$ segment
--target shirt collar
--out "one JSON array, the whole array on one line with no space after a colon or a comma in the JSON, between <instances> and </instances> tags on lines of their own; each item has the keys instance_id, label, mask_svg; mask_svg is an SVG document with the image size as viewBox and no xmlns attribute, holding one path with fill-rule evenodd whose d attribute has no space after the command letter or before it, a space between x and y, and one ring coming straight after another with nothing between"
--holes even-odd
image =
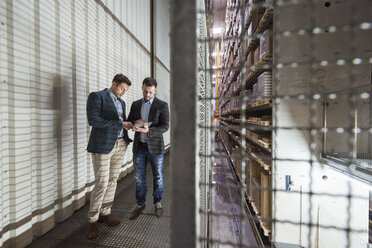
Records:
<instances>
[{"instance_id":1,"label":"shirt collar","mask_svg":"<svg viewBox=\"0 0 372 248\"><path fill-rule=\"evenodd\" d=\"M113 100L114 101L118 100L118 96L117 98L112 91L108 88L108 91L110 95Z\"/></svg>"},{"instance_id":2,"label":"shirt collar","mask_svg":"<svg viewBox=\"0 0 372 248\"><path fill-rule=\"evenodd\" d=\"M147 102L146 103L143 97L142 99L142 103L145 104L150 104L151 105L153 103L154 97L152 98Z\"/></svg>"}]
</instances>

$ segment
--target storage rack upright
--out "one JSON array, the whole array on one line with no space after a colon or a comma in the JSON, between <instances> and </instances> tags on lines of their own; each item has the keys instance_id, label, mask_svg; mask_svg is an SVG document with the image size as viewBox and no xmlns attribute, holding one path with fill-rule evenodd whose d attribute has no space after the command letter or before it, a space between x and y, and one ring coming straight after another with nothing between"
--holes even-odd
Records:
<instances>
[{"instance_id":1,"label":"storage rack upright","mask_svg":"<svg viewBox=\"0 0 372 248\"><path fill-rule=\"evenodd\" d=\"M218 87L220 105L218 110L221 127L220 135L234 168L237 177L244 188L251 209L253 209L258 221L262 233L269 238L271 234L271 220L272 216L271 209L272 196L271 187L271 162L272 152L271 148L272 114L272 80L271 71L273 40L272 36L273 0L228 0L226 19L226 27L222 45L222 79ZM242 159L246 160L245 176L243 178L241 165Z\"/></svg>"}]
</instances>

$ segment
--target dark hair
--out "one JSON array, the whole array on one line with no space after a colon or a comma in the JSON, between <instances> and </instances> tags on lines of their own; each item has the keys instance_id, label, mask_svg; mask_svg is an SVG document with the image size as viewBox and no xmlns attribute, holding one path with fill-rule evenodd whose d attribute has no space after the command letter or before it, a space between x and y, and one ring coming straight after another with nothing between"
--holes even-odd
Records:
<instances>
[{"instance_id":1,"label":"dark hair","mask_svg":"<svg viewBox=\"0 0 372 248\"><path fill-rule=\"evenodd\" d=\"M116 74L113 79L113 80L111 81L116 83L116 86L121 85L119 84L125 83L129 86L131 86L131 82L127 77L122 74Z\"/></svg>"},{"instance_id":2,"label":"dark hair","mask_svg":"<svg viewBox=\"0 0 372 248\"><path fill-rule=\"evenodd\" d=\"M157 82L154 78L148 77L147 77L143 80L142 85L142 86L146 86L150 87L155 86L156 89L157 87Z\"/></svg>"}]
</instances>

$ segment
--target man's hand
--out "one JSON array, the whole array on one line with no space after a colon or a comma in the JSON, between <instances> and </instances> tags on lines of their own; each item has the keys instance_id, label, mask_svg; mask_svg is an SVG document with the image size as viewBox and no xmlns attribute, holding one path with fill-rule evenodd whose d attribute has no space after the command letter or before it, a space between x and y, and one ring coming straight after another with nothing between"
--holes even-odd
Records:
<instances>
[{"instance_id":1,"label":"man's hand","mask_svg":"<svg viewBox=\"0 0 372 248\"><path fill-rule=\"evenodd\" d=\"M133 126L134 125L130 122L123 122L122 127L124 128L122 129L128 130L132 128Z\"/></svg>"},{"instance_id":2,"label":"man's hand","mask_svg":"<svg viewBox=\"0 0 372 248\"><path fill-rule=\"evenodd\" d=\"M141 127L133 127L133 129L132 130L136 132L148 133L149 131L149 126L148 128L145 124L145 126L140 128Z\"/></svg>"},{"instance_id":3,"label":"man's hand","mask_svg":"<svg viewBox=\"0 0 372 248\"><path fill-rule=\"evenodd\" d=\"M135 124L142 124L146 123L146 121L141 119L137 120L136 119Z\"/></svg>"}]
</instances>

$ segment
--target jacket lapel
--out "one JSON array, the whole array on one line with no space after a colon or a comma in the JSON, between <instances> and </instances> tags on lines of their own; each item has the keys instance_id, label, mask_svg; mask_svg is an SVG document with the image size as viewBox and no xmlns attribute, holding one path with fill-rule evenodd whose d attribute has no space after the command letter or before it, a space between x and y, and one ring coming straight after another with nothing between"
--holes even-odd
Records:
<instances>
[{"instance_id":1,"label":"jacket lapel","mask_svg":"<svg viewBox=\"0 0 372 248\"><path fill-rule=\"evenodd\" d=\"M158 102L158 100L155 96L153 102L151 105L150 111L149 112L148 121L152 121L153 115L156 109Z\"/></svg>"},{"instance_id":2,"label":"jacket lapel","mask_svg":"<svg viewBox=\"0 0 372 248\"><path fill-rule=\"evenodd\" d=\"M122 107L123 113L123 119L125 122L126 118L126 111L125 102L121 99L119 99L120 102Z\"/></svg>"},{"instance_id":3,"label":"jacket lapel","mask_svg":"<svg viewBox=\"0 0 372 248\"><path fill-rule=\"evenodd\" d=\"M137 102L135 106L136 120L142 119L141 118L141 114L142 100L141 100L137 101Z\"/></svg>"},{"instance_id":4,"label":"jacket lapel","mask_svg":"<svg viewBox=\"0 0 372 248\"><path fill-rule=\"evenodd\" d=\"M108 90L106 90L106 101L110 102L109 103L109 105L111 105L114 112L117 117L118 115L118 113L115 105L110 95Z\"/></svg>"}]
</instances>

